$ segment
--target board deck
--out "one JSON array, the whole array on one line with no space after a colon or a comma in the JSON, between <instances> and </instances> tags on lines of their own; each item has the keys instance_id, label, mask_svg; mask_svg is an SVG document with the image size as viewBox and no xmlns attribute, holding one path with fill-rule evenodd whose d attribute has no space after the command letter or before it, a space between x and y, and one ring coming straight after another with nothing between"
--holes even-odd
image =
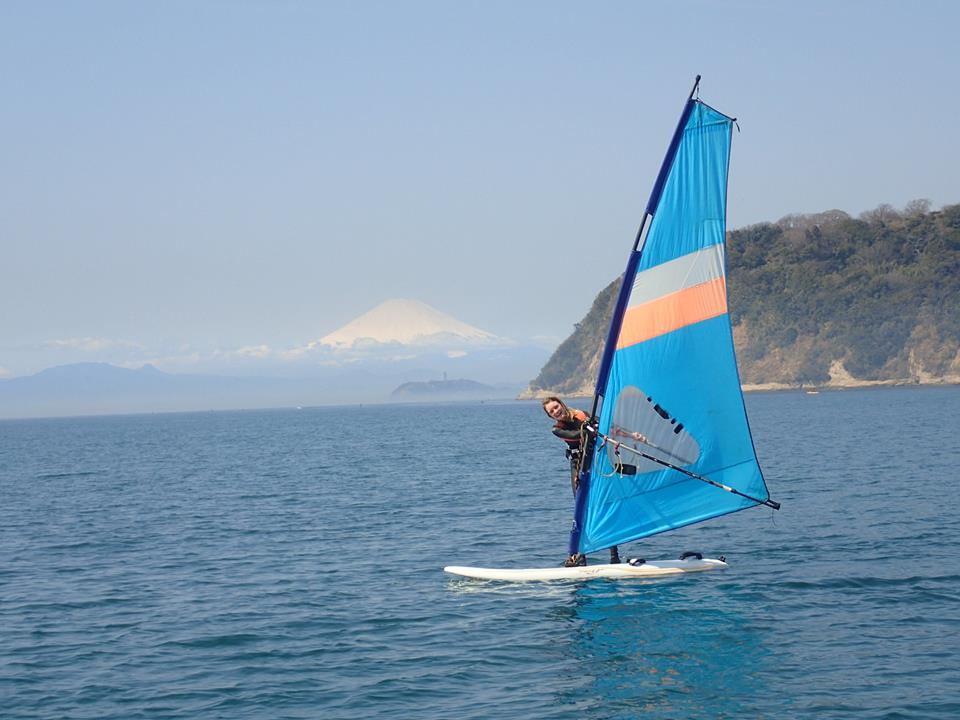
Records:
<instances>
[{"instance_id":1,"label":"board deck","mask_svg":"<svg viewBox=\"0 0 960 720\"><path fill-rule=\"evenodd\" d=\"M445 572L467 578L516 582L562 580L582 580L596 578L607 578L612 579L660 577L727 568L727 563L721 560L705 558L701 559L690 558L686 560L668 560L648 561L641 565L619 564L602 564L573 567L562 567L519 569L506 569L454 566L443 567Z\"/></svg>"}]
</instances>

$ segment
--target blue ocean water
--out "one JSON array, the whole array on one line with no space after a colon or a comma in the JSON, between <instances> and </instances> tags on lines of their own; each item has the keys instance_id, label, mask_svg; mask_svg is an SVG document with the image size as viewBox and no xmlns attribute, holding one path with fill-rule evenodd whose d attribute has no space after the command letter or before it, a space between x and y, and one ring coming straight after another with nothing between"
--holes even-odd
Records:
<instances>
[{"instance_id":1,"label":"blue ocean water","mask_svg":"<svg viewBox=\"0 0 960 720\"><path fill-rule=\"evenodd\" d=\"M439 569L446 564L541 566L562 561L572 505L562 447L536 403L370 407L14 421L0 422L0 710L4 718L960 718L960 563L957 559L960 387L750 395L747 399L758 453L780 513L757 508L633 544L625 553L667 559L689 549L728 557L730 570L665 580L510 585L453 579Z\"/></svg>"}]
</instances>

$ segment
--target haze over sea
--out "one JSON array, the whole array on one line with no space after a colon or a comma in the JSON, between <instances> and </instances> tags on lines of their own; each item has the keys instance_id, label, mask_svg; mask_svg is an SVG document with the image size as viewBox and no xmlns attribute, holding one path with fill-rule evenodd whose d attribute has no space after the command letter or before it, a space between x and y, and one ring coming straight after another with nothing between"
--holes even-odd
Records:
<instances>
[{"instance_id":1,"label":"haze over sea","mask_svg":"<svg viewBox=\"0 0 960 720\"><path fill-rule=\"evenodd\" d=\"M956 559L960 387L748 395L747 401L760 461L781 511L754 509L629 545L626 554L661 559L690 549L728 557L730 570L665 580L511 585L452 579L440 571L444 564L543 566L563 559L571 503L563 453L537 403L369 407L12 421L0 422L0 689L5 718L624 718L757 717L954 718L960 716L960 564Z\"/></svg>"}]
</instances>

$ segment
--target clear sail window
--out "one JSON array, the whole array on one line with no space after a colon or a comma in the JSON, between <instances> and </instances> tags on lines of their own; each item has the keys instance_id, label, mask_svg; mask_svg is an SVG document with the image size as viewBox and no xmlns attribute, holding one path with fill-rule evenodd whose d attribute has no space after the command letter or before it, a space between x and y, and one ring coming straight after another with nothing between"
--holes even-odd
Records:
<instances>
[{"instance_id":1,"label":"clear sail window","mask_svg":"<svg viewBox=\"0 0 960 720\"><path fill-rule=\"evenodd\" d=\"M628 447L674 465L682 467L694 464L700 456L700 446L685 429L681 420L676 417L636 386L625 386L617 397L608 436L612 442L608 442L605 447L608 459L615 471L623 475L635 475L662 470L664 466L623 449Z\"/></svg>"}]
</instances>

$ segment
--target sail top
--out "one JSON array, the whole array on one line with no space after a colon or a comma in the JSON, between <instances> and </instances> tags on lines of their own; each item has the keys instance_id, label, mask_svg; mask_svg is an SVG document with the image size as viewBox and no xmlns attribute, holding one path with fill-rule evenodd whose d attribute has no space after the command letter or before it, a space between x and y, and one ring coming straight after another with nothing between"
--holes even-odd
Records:
<instances>
[{"instance_id":1,"label":"sail top","mask_svg":"<svg viewBox=\"0 0 960 720\"><path fill-rule=\"evenodd\" d=\"M570 552L591 552L753 506L769 497L755 454L741 392L727 306L724 249L726 199L732 119L697 100L690 99L647 209L651 217L644 242L631 253L621 298L613 319L597 390L598 438L591 464L581 472ZM747 498L721 490L669 467L666 463L723 484L753 497Z\"/></svg>"}]
</instances>

